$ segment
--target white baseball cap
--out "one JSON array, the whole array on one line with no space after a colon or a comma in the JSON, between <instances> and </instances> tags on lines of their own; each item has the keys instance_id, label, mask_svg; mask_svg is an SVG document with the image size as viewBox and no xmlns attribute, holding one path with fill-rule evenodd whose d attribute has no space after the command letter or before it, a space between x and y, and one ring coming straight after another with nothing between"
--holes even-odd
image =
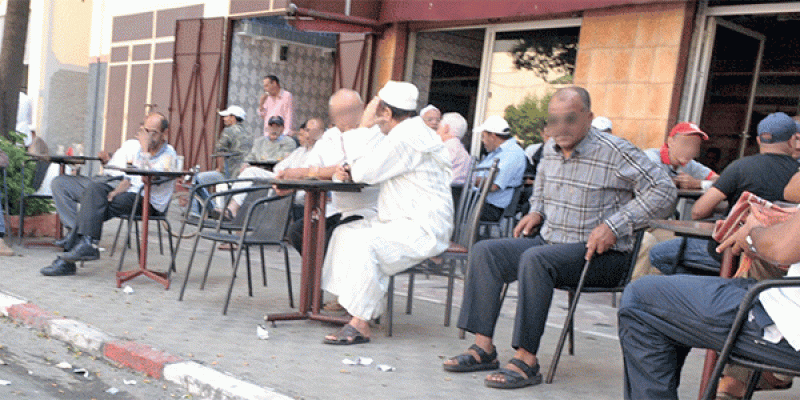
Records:
<instances>
[{"instance_id":1,"label":"white baseball cap","mask_svg":"<svg viewBox=\"0 0 800 400\"><path fill-rule=\"evenodd\" d=\"M246 119L246 113L242 108L238 106L233 105L228 107L228 108L224 110L219 112L219 115L224 117L225 116L230 116L232 115L239 118L243 120Z\"/></svg>"},{"instance_id":2,"label":"white baseball cap","mask_svg":"<svg viewBox=\"0 0 800 400\"><path fill-rule=\"evenodd\" d=\"M474 132L481 132L485 131L501 135L510 136L511 134L509 125L505 119L499 116L494 115L489 117L478 127L474 129Z\"/></svg>"},{"instance_id":3,"label":"white baseball cap","mask_svg":"<svg viewBox=\"0 0 800 400\"><path fill-rule=\"evenodd\" d=\"M386 104L399 109L411 111L412 110L416 110L419 91L416 86L408 82L388 81L384 87L378 92L378 97Z\"/></svg>"},{"instance_id":4,"label":"white baseball cap","mask_svg":"<svg viewBox=\"0 0 800 400\"><path fill-rule=\"evenodd\" d=\"M606 117L602 116L597 116L599 117L594 118L591 124L591 126L600 131L606 132L610 132L612 129L612 123L610 119Z\"/></svg>"}]
</instances>

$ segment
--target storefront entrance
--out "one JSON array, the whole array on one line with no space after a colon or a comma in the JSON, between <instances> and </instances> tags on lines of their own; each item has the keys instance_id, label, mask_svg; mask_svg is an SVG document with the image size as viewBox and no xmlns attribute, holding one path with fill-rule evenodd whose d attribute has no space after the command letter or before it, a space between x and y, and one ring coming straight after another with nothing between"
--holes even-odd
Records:
<instances>
[{"instance_id":1,"label":"storefront entrance","mask_svg":"<svg viewBox=\"0 0 800 400\"><path fill-rule=\"evenodd\" d=\"M794 12L788 9L786 4L758 4L735 7L711 7L707 9L702 48L697 54L698 62L693 84L696 89L690 103L688 120L699 121L700 126L710 135L710 140L704 143L700 161L719 171L735 159L758 152L756 129L758 122L770 113L781 111L795 117L800 110L800 45L796 33L800 27L800 4L793 3L798 10Z\"/></svg>"}]
</instances>

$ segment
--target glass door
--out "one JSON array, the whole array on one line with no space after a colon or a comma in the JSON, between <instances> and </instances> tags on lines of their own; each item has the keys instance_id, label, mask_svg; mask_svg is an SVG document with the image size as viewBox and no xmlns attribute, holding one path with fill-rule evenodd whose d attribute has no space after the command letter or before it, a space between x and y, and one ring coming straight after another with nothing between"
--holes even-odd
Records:
<instances>
[{"instance_id":1,"label":"glass door","mask_svg":"<svg viewBox=\"0 0 800 400\"><path fill-rule=\"evenodd\" d=\"M704 154L713 154L723 163L711 166L719 171L729 162L744 156L747 148L752 153L757 122L753 117L753 111L766 38L763 34L725 20L719 17L710 17L707 27L705 50L699 69L699 80L690 119L699 122L700 127L709 134L710 140L704 143Z\"/></svg>"}]
</instances>

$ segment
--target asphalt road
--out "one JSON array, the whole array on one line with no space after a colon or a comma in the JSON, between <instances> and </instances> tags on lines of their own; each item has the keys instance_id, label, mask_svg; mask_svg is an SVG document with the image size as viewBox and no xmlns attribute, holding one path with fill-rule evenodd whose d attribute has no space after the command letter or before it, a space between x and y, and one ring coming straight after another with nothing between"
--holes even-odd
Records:
<instances>
[{"instance_id":1,"label":"asphalt road","mask_svg":"<svg viewBox=\"0 0 800 400\"><path fill-rule=\"evenodd\" d=\"M98 399L131 400L172 399L191 398L178 386L153 379L138 373L111 365L107 362L71 348L59 341L50 339L40 332L17 325L0 317L0 399L28 399L47 400ZM59 367L60 362L71 364L70 368ZM76 373L75 369L84 369L87 373Z\"/></svg>"}]
</instances>

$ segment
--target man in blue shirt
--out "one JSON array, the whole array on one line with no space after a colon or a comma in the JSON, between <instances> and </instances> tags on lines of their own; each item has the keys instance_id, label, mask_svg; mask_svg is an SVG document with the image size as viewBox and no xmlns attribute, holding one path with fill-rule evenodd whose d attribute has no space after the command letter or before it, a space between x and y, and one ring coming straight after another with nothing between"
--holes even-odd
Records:
<instances>
[{"instance_id":1,"label":"man in blue shirt","mask_svg":"<svg viewBox=\"0 0 800 400\"><path fill-rule=\"evenodd\" d=\"M497 221L501 218L505 208L510 204L515 188L521 185L526 165L526 158L523 150L512 137L509 125L501 116L490 116L482 125L475 129L475 132L482 132L482 142L489 153L477 166L489 168L495 159L499 159L499 170L488 195L481 216L482 221Z\"/></svg>"}]
</instances>

